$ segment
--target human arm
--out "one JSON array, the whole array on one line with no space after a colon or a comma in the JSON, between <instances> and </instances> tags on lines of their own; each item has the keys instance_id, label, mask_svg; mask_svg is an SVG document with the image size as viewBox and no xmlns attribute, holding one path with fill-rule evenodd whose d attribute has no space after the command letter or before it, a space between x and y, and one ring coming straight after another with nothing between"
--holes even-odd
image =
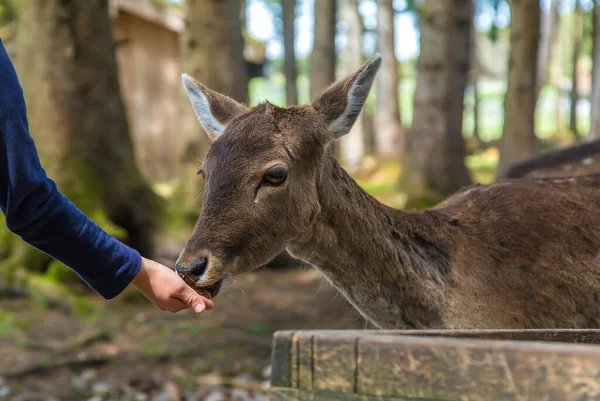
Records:
<instances>
[{"instance_id":1,"label":"human arm","mask_svg":"<svg viewBox=\"0 0 600 401\"><path fill-rule=\"evenodd\" d=\"M25 102L16 72L0 39L0 208L5 216L7 228L32 246L71 268L93 289L106 299L114 298L131 283L162 310L176 311L188 307L195 307L201 304L211 309L212 303L196 294L173 270L144 258L135 250L127 246L108 234L84 214L59 191L54 181L49 178L40 163L34 141L29 132Z\"/></svg>"}]
</instances>

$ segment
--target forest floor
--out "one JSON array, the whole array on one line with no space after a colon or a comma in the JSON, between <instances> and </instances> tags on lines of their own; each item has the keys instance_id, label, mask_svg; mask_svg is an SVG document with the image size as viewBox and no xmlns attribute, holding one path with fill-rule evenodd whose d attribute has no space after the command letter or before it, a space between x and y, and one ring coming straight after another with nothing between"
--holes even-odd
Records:
<instances>
[{"instance_id":1,"label":"forest floor","mask_svg":"<svg viewBox=\"0 0 600 401\"><path fill-rule=\"evenodd\" d=\"M86 296L94 304L93 311L82 316L59 308L38 308L27 298L4 298L0 300L0 313L6 317L0 320L0 400L30 401L71 400L106 401L110 400L165 401L226 401L265 400L269 377L272 335L276 330L295 329L364 329L367 324L344 298L310 265L274 270L266 269L242 275L215 299L216 308L199 316L188 310L175 314L160 311L148 302L128 302L126 293L108 302L93 294Z\"/></svg>"}]
</instances>

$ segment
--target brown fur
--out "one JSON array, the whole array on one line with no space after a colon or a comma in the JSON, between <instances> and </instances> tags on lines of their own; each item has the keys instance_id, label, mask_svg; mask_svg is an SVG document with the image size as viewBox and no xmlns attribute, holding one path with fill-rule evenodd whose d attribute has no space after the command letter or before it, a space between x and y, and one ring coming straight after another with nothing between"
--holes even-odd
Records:
<instances>
[{"instance_id":1,"label":"brown fur","mask_svg":"<svg viewBox=\"0 0 600 401\"><path fill-rule=\"evenodd\" d=\"M370 321L383 328L600 328L600 175L560 179L519 179L465 188L432 209L416 212L397 210L382 204L362 190L336 161L329 146L336 135L344 135L343 131L330 129L332 122L345 115L354 120L352 113L347 114L348 90L359 88L357 100L363 103L379 65L372 59L360 71L328 89L311 104L284 109L266 103L230 118L223 134L216 139L205 157L203 171L206 181L205 199L198 223L177 264L185 268L204 257L208 259L206 270L196 277L199 285L208 286L222 279L258 268L286 248L295 256L313 264ZM273 164L287 166L289 177L280 187L259 186L262 178Z\"/></svg>"},{"instance_id":2,"label":"brown fur","mask_svg":"<svg viewBox=\"0 0 600 401\"><path fill-rule=\"evenodd\" d=\"M509 167L504 177L511 179L525 177L565 177L600 173L600 140L593 140L580 143L545 154L536 156L524 161L515 163Z\"/></svg>"}]
</instances>

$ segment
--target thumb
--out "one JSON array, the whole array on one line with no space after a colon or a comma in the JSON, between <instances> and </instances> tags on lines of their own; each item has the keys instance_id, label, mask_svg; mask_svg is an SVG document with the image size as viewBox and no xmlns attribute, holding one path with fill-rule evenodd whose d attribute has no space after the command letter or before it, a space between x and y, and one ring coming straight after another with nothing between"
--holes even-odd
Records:
<instances>
[{"instance_id":1,"label":"thumb","mask_svg":"<svg viewBox=\"0 0 600 401\"><path fill-rule=\"evenodd\" d=\"M180 296L181 301L183 301L187 305L193 309L198 314L202 312L206 309L206 306L203 298L193 290L193 289L186 285Z\"/></svg>"}]
</instances>

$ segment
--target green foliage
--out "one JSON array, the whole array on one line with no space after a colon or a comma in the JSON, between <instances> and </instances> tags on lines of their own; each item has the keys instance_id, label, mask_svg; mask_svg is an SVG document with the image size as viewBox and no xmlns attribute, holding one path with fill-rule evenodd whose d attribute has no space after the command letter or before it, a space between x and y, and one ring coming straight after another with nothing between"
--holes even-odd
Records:
<instances>
[{"instance_id":1,"label":"green foliage","mask_svg":"<svg viewBox=\"0 0 600 401\"><path fill-rule=\"evenodd\" d=\"M44 275L34 274L30 274L28 280L28 288L34 304L42 308L47 308L56 304L62 305L68 308L76 314L80 316L85 316L93 312L94 308L90 301L82 297L76 295L66 286Z\"/></svg>"},{"instance_id":2,"label":"green foliage","mask_svg":"<svg viewBox=\"0 0 600 401\"><path fill-rule=\"evenodd\" d=\"M8 333L15 330L26 329L26 322L13 313L0 309L0 336Z\"/></svg>"},{"instance_id":3,"label":"green foliage","mask_svg":"<svg viewBox=\"0 0 600 401\"><path fill-rule=\"evenodd\" d=\"M409 198L405 205L405 209L411 209L422 210L427 209L433 207L442 201L444 198L434 194L428 194L418 198Z\"/></svg>"},{"instance_id":4,"label":"green foliage","mask_svg":"<svg viewBox=\"0 0 600 401\"><path fill-rule=\"evenodd\" d=\"M48 279L52 280L58 283L69 283L73 282L78 279L78 277L75 272L60 262L52 259L45 274Z\"/></svg>"},{"instance_id":5,"label":"green foliage","mask_svg":"<svg viewBox=\"0 0 600 401\"><path fill-rule=\"evenodd\" d=\"M269 325L265 323L259 322L254 322L249 325L249 330L254 333L271 333L274 329Z\"/></svg>"},{"instance_id":6,"label":"green foliage","mask_svg":"<svg viewBox=\"0 0 600 401\"><path fill-rule=\"evenodd\" d=\"M0 0L0 27L4 25L12 23L17 21L19 14L20 5L21 1L19 0Z\"/></svg>"}]
</instances>

